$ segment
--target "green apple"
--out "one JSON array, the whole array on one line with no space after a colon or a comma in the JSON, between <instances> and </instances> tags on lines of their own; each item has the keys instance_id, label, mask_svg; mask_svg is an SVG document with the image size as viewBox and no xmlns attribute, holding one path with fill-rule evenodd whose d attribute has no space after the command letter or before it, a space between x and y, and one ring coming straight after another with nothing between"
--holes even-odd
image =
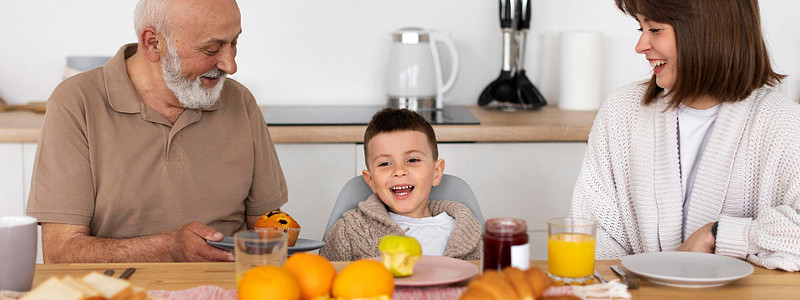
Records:
<instances>
[{"instance_id":1,"label":"green apple","mask_svg":"<svg viewBox=\"0 0 800 300\"><path fill-rule=\"evenodd\" d=\"M422 250L420 244L415 238L407 236L387 235L380 240L378 247L382 255L382 262L387 269L396 277L406 277L412 275L413 271L413 267L416 262L422 258Z\"/></svg>"}]
</instances>

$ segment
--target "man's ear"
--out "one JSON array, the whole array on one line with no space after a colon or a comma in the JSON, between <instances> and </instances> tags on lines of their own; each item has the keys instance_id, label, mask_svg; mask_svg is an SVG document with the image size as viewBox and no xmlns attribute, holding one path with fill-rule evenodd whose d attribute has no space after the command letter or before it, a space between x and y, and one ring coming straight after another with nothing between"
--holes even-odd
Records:
<instances>
[{"instance_id":1,"label":"man's ear","mask_svg":"<svg viewBox=\"0 0 800 300\"><path fill-rule=\"evenodd\" d=\"M375 188L374 187L373 179L369 170L368 169L364 169L363 171L362 169L362 175L364 180L370 187L370 189L374 192L372 193L377 193Z\"/></svg>"},{"instance_id":2,"label":"man's ear","mask_svg":"<svg viewBox=\"0 0 800 300\"><path fill-rule=\"evenodd\" d=\"M149 61L154 62L159 62L162 56L162 53L166 53L166 42L161 36L157 34L156 29L152 27L146 27L140 34L139 38L140 44L139 49L144 52L142 53Z\"/></svg>"},{"instance_id":3,"label":"man's ear","mask_svg":"<svg viewBox=\"0 0 800 300\"><path fill-rule=\"evenodd\" d=\"M438 186L442 178L443 173L445 165L445 163L444 159L438 159L434 164L434 173L432 186Z\"/></svg>"}]
</instances>

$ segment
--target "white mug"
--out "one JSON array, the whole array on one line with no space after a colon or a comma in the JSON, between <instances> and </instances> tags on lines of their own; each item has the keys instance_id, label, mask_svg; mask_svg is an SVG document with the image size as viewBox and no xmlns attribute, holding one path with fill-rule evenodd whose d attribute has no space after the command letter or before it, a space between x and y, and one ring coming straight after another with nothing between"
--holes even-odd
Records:
<instances>
[{"instance_id":1,"label":"white mug","mask_svg":"<svg viewBox=\"0 0 800 300\"><path fill-rule=\"evenodd\" d=\"M29 291L31 288L35 267L35 263L37 252L37 219L32 217L18 216L5 216L0 218L0 290L6 291L25 292Z\"/></svg>"}]
</instances>

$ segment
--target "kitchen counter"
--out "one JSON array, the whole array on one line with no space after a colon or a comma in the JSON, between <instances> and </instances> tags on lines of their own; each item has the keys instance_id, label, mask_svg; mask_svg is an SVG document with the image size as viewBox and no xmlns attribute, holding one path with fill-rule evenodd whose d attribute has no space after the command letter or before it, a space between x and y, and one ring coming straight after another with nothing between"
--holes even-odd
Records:
<instances>
[{"instance_id":1,"label":"kitchen counter","mask_svg":"<svg viewBox=\"0 0 800 300\"><path fill-rule=\"evenodd\" d=\"M527 111L507 112L483 109L476 106L468 106L469 111L479 120L480 125L433 125L439 142L551 142L586 141L597 111L568 111L549 106L536 111ZM270 126L269 130L274 143L357 143L362 141L366 125L343 125L341 126ZM0 112L0 143L33 143L37 142L44 115L30 112Z\"/></svg>"}]
</instances>

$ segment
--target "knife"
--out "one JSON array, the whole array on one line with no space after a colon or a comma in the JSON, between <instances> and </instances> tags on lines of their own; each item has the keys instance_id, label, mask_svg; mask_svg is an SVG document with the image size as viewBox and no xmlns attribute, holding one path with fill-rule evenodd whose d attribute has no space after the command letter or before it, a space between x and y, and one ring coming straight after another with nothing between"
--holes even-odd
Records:
<instances>
[{"instance_id":1,"label":"knife","mask_svg":"<svg viewBox=\"0 0 800 300\"><path fill-rule=\"evenodd\" d=\"M136 271L136 269L134 268L127 268L120 276L119 278L122 279L127 279L130 275Z\"/></svg>"}]
</instances>

